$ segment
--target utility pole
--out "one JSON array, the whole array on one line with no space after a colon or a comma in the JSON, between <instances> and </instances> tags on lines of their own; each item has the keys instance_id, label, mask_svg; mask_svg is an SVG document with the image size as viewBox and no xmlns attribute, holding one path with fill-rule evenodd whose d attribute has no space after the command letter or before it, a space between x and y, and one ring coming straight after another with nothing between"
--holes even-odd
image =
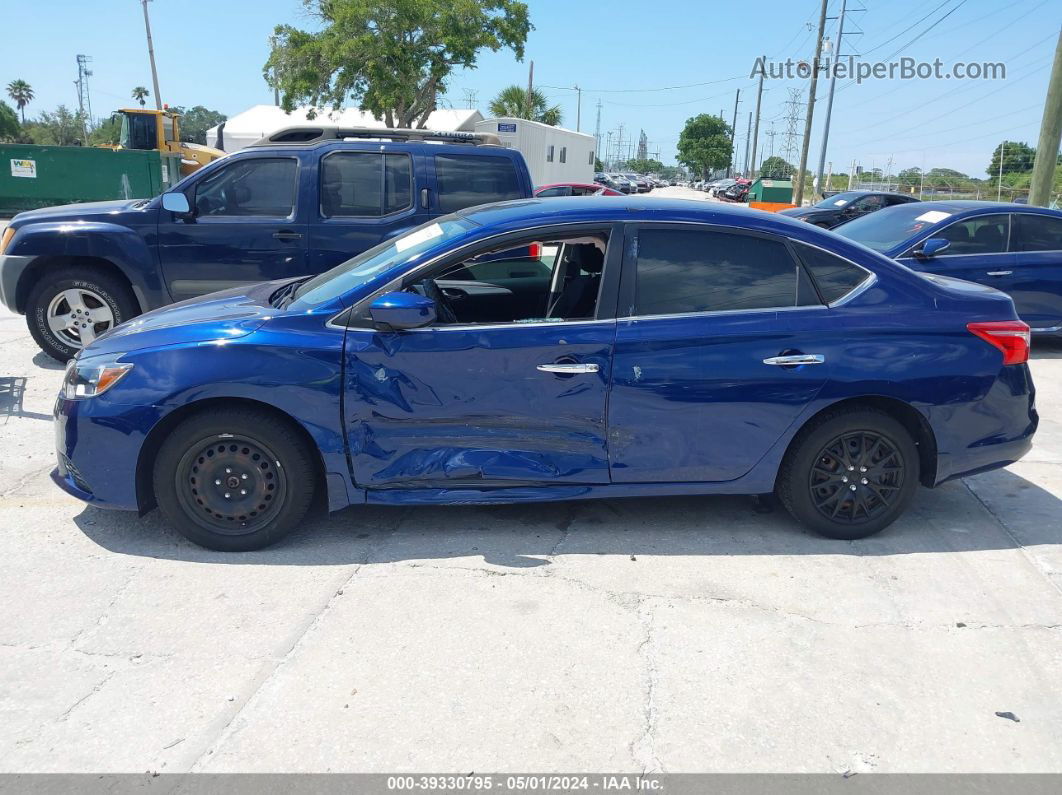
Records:
<instances>
[{"instance_id":1,"label":"utility pole","mask_svg":"<svg viewBox=\"0 0 1062 795\"><path fill-rule=\"evenodd\" d=\"M846 8L846 0L842 0L838 20L838 28L836 44L830 57L830 77L819 162L813 189L816 196L821 192L824 164L826 157L834 97L837 71L837 63L839 59L843 39Z\"/></svg>"},{"instance_id":2,"label":"utility pole","mask_svg":"<svg viewBox=\"0 0 1062 795\"><path fill-rule=\"evenodd\" d=\"M595 157L599 157L600 153L600 134L601 112L602 103L600 98L597 103L597 108L595 128Z\"/></svg>"},{"instance_id":3,"label":"utility pole","mask_svg":"<svg viewBox=\"0 0 1062 795\"><path fill-rule=\"evenodd\" d=\"M533 80L534 63L532 59L529 64L529 72L528 85L526 97L526 118L530 120L532 113L532 102Z\"/></svg>"},{"instance_id":4,"label":"utility pole","mask_svg":"<svg viewBox=\"0 0 1062 795\"><path fill-rule=\"evenodd\" d=\"M755 110L755 124L753 132L752 142L751 169L750 178L754 178L757 171L757 150L759 129L760 117L760 110L763 87L763 71L762 69L759 78Z\"/></svg>"},{"instance_id":5,"label":"utility pole","mask_svg":"<svg viewBox=\"0 0 1062 795\"><path fill-rule=\"evenodd\" d=\"M822 0L817 35L815 54L813 59L804 134L801 149L801 153L794 191L793 201L799 208L802 204L805 177L812 126L818 75L826 18L828 0Z\"/></svg>"},{"instance_id":6,"label":"utility pole","mask_svg":"<svg viewBox=\"0 0 1062 795\"><path fill-rule=\"evenodd\" d=\"M143 11L147 42L149 58L151 68L155 101L157 110L162 110L162 104L156 66L147 4L149 0L141 0Z\"/></svg>"},{"instance_id":7,"label":"utility pole","mask_svg":"<svg viewBox=\"0 0 1062 795\"><path fill-rule=\"evenodd\" d=\"M577 132L581 131L581 90L579 86L575 84L574 88L577 92Z\"/></svg>"},{"instance_id":8,"label":"utility pole","mask_svg":"<svg viewBox=\"0 0 1062 795\"><path fill-rule=\"evenodd\" d=\"M773 120L770 124L770 129L764 134L768 137L770 144L767 160L774 156L774 143L777 133L774 128L774 123Z\"/></svg>"},{"instance_id":9,"label":"utility pole","mask_svg":"<svg viewBox=\"0 0 1062 795\"><path fill-rule=\"evenodd\" d=\"M1057 156L1062 138L1062 31L1060 31L1047 93L1032 175L1028 200L1030 205L1047 206L1049 202L1053 176L1057 162Z\"/></svg>"},{"instance_id":10,"label":"utility pole","mask_svg":"<svg viewBox=\"0 0 1062 795\"><path fill-rule=\"evenodd\" d=\"M607 131L607 139L605 164L606 170L611 170L611 143L613 131Z\"/></svg>"},{"instance_id":11,"label":"utility pole","mask_svg":"<svg viewBox=\"0 0 1062 795\"><path fill-rule=\"evenodd\" d=\"M749 111L746 139L743 174L748 178L749 172L749 164L750 144L753 112Z\"/></svg>"},{"instance_id":12,"label":"utility pole","mask_svg":"<svg viewBox=\"0 0 1062 795\"><path fill-rule=\"evenodd\" d=\"M732 146L732 154L730 162L728 166L726 176L730 178L732 167L736 166L736 123L738 106L740 99L740 88L736 92L734 108L733 114L731 142Z\"/></svg>"},{"instance_id":13,"label":"utility pole","mask_svg":"<svg viewBox=\"0 0 1062 795\"><path fill-rule=\"evenodd\" d=\"M849 175L848 190L852 189L856 168L856 161L857 160L853 159Z\"/></svg>"}]
</instances>

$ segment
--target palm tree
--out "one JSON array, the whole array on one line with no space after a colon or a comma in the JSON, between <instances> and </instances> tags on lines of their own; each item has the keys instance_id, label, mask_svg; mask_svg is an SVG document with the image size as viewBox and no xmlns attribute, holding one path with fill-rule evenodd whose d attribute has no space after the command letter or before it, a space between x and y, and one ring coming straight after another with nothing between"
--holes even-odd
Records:
<instances>
[{"instance_id":1,"label":"palm tree","mask_svg":"<svg viewBox=\"0 0 1062 795\"><path fill-rule=\"evenodd\" d=\"M512 85L502 90L490 103L489 110L494 116L527 119L544 123L553 126L560 125L562 117L560 107L556 105L549 107L546 96L537 89L532 89L531 96L531 111L528 115L527 90L517 85Z\"/></svg>"},{"instance_id":2,"label":"palm tree","mask_svg":"<svg viewBox=\"0 0 1062 795\"><path fill-rule=\"evenodd\" d=\"M131 95L135 100L139 101L140 106L144 108L146 98L151 94L144 86L137 86L132 91Z\"/></svg>"},{"instance_id":3,"label":"palm tree","mask_svg":"<svg viewBox=\"0 0 1062 795\"><path fill-rule=\"evenodd\" d=\"M30 85L22 79L16 79L9 83L7 87L7 91L9 96L16 104L21 114L23 124L25 124L25 116L24 109L27 104L34 99L34 92Z\"/></svg>"}]
</instances>

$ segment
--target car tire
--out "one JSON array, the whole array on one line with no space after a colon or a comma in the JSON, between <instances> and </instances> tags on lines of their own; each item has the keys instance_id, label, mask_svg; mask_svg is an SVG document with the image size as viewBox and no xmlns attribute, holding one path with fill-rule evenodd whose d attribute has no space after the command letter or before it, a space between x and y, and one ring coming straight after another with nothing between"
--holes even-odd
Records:
<instances>
[{"instance_id":1,"label":"car tire","mask_svg":"<svg viewBox=\"0 0 1062 795\"><path fill-rule=\"evenodd\" d=\"M798 522L824 536L835 539L852 540L866 537L882 530L903 513L918 487L920 462L917 447L909 431L888 413L872 408L851 408L828 412L800 431L783 460L776 491L781 502Z\"/></svg>"},{"instance_id":2,"label":"car tire","mask_svg":"<svg viewBox=\"0 0 1062 795\"><path fill-rule=\"evenodd\" d=\"M208 549L230 552L258 550L275 543L290 533L305 517L313 499L317 483L311 452L297 430L284 420L268 412L235 408L207 409L184 420L171 431L157 454L152 475L155 497L163 517L187 539Z\"/></svg>"},{"instance_id":3,"label":"car tire","mask_svg":"<svg viewBox=\"0 0 1062 795\"><path fill-rule=\"evenodd\" d=\"M26 308L27 325L34 340L43 351L60 362L65 362L74 356L84 346L79 341L81 334L91 327L92 338L139 314L139 307L130 287L122 278L101 270L78 268L65 268L52 272L46 272L31 289L27 297ZM85 321L81 322L81 308L85 313ZM64 322L64 327L56 328L59 321Z\"/></svg>"}]
</instances>

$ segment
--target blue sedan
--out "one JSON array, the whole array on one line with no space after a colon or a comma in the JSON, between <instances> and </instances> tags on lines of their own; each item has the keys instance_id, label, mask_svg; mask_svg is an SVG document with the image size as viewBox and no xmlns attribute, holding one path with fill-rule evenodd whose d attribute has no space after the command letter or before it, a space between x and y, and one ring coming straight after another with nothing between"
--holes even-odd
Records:
<instances>
[{"instance_id":1,"label":"blue sedan","mask_svg":"<svg viewBox=\"0 0 1062 795\"><path fill-rule=\"evenodd\" d=\"M917 270L973 281L1004 291L1012 297L1020 317L1030 325L1034 333L1054 333L1062 331L1062 212L1037 207L1007 203L971 201L935 201L894 206L853 220L834 229L836 233L866 245Z\"/></svg>"},{"instance_id":2,"label":"blue sedan","mask_svg":"<svg viewBox=\"0 0 1062 795\"><path fill-rule=\"evenodd\" d=\"M917 488L1009 464L1028 452L1038 420L1028 362L1029 331L1004 293L964 281L920 275L861 245L808 225L767 213L682 201L569 198L489 204L435 220L316 277L230 290L147 313L98 338L70 363L55 410L58 466L52 477L66 491L99 507L147 511L155 507L190 540L210 548L236 551L266 547L294 529L313 504L333 510L360 504L464 504L690 494L776 494L800 523L832 538L855 539L883 529L901 514Z\"/></svg>"}]
</instances>

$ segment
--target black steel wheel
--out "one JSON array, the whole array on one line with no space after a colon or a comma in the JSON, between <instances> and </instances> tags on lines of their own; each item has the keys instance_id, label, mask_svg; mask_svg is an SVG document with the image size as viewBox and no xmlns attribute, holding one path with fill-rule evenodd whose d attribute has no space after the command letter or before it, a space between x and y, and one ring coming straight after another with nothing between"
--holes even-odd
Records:
<instances>
[{"instance_id":1,"label":"black steel wheel","mask_svg":"<svg viewBox=\"0 0 1062 795\"><path fill-rule=\"evenodd\" d=\"M827 413L798 434L784 460L779 474L777 492L784 505L800 523L828 537L851 540L868 536L885 528L903 512L913 496L919 481L919 459L917 447L911 435L901 422L881 410L856 408Z\"/></svg>"},{"instance_id":2,"label":"black steel wheel","mask_svg":"<svg viewBox=\"0 0 1062 795\"><path fill-rule=\"evenodd\" d=\"M265 411L235 407L204 410L188 417L172 430L156 457L153 480L156 499L163 515L180 533L201 546L222 551L245 551L263 548L281 539L297 526L309 509L317 484L311 453L292 421Z\"/></svg>"}]
</instances>

